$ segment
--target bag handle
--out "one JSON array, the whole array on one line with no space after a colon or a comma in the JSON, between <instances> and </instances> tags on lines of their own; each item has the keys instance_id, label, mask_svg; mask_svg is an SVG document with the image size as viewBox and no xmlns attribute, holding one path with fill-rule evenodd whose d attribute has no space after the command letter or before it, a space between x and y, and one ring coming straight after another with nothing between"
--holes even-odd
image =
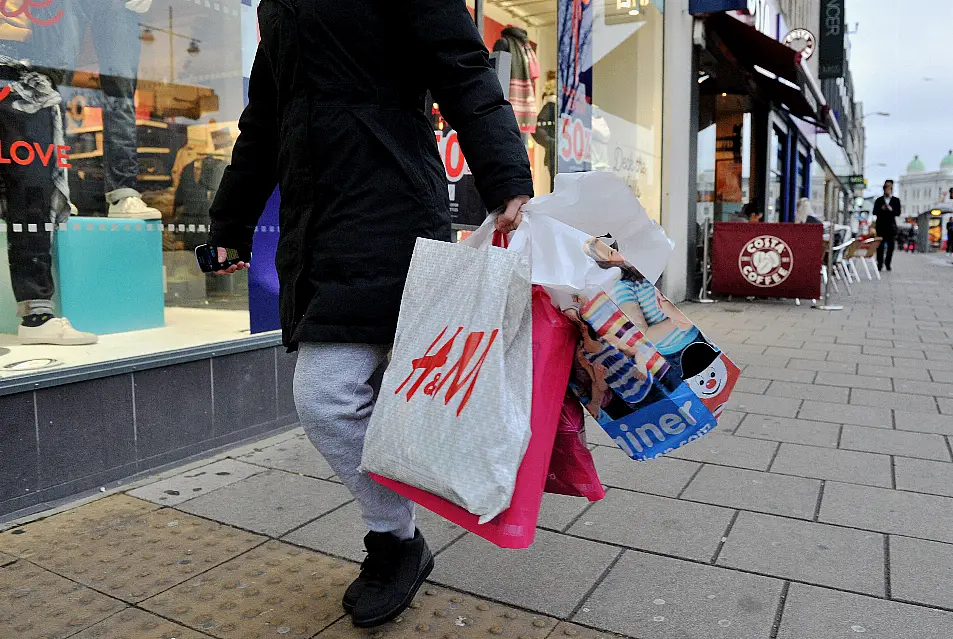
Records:
<instances>
[{"instance_id":1,"label":"bag handle","mask_svg":"<svg viewBox=\"0 0 953 639\"><path fill-rule=\"evenodd\" d=\"M497 230L493 232L492 246L507 249L509 248L509 238L508 234Z\"/></svg>"}]
</instances>

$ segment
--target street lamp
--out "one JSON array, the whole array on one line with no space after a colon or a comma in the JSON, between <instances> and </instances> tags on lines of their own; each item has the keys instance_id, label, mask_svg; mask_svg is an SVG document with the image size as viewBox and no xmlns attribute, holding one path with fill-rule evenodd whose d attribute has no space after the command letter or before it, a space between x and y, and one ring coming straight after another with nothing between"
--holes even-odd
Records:
<instances>
[{"instance_id":1,"label":"street lamp","mask_svg":"<svg viewBox=\"0 0 953 639\"><path fill-rule=\"evenodd\" d=\"M886 117L890 117L891 114L888 112L879 111L877 112L869 113L864 115L860 120L861 121L865 120L867 117L876 116Z\"/></svg>"},{"instance_id":2,"label":"street lamp","mask_svg":"<svg viewBox=\"0 0 953 639\"><path fill-rule=\"evenodd\" d=\"M175 79L174 54L173 48L174 44L174 38L179 38L190 41L187 51L192 56L197 56L201 51L199 44L201 40L173 31L173 8L170 4L169 9L169 25L167 29L140 23L140 27L142 31L139 37L142 42L146 44L152 44L155 40L154 32L159 32L168 34L169 38L169 45L170 83L174 83Z\"/></svg>"}]
</instances>

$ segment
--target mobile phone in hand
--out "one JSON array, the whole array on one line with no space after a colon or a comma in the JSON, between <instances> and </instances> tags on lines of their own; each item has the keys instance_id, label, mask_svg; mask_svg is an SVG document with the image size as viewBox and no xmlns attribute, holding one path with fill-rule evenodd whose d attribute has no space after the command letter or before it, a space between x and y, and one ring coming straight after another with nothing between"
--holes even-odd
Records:
<instances>
[{"instance_id":1,"label":"mobile phone in hand","mask_svg":"<svg viewBox=\"0 0 953 639\"><path fill-rule=\"evenodd\" d=\"M220 263L218 253L219 247L214 246L207 244L196 247L195 254L198 264L202 272L209 273L225 270L242 262L250 262L251 255L242 255L237 249L226 249L226 260Z\"/></svg>"}]
</instances>

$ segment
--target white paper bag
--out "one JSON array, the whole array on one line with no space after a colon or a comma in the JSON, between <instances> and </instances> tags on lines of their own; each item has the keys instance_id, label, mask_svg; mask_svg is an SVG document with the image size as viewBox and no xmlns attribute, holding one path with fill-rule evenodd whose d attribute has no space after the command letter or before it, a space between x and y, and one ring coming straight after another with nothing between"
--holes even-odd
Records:
<instances>
[{"instance_id":1,"label":"white paper bag","mask_svg":"<svg viewBox=\"0 0 953 639\"><path fill-rule=\"evenodd\" d=\"M365 440L361 469L425 490L448 500L479 516L484 524L509 507L518 470L529 442L532 389L532 344L531 289L526 259L517 252L492 247L481 250L467 246L421 239L417 242L403 296L393 353Z\"/></svg>"},{"instance_id":2,"label":"white paper bag","mask_svg":"<svg viewBox=\"0 0 953 639\"><path fill-rule=\"evenodd\" d=\"M621 253L651 282L657 282L674 248L673 242L667 238L663 228L649 217L645 209L623 180L612 172L595 171L557 174L553 193L537 197L524 206L524 212L537 218L544 216L557 220L589 235L597 237L609 235L617 242Z\"/></svg>"}]
</instances>

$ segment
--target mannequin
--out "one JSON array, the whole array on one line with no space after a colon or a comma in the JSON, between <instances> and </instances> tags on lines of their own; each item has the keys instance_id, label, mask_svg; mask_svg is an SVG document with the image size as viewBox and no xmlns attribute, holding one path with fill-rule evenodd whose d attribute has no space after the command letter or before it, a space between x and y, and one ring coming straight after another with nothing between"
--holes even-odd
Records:
<instances>
[{"instance_id":1,"label":"mannequin","mask_svg":"<svg viewBox=\"0 0 953 639\"><path fill-rule=\"evenodd\" d=\"M537 120L535 82L540 76L539 64L535 51L529 41L528 34L524 29L508 25L502 32L502 37L494 44L493 51L508 51L511 55L510 103L513 107L521 132L526 140L527 134L535 133Z\"/></svg>"},{"instance_id":2,"label":"mannequin","mask_svg":"<svg viewBox=\"0 0 953 639\"><path fill-rule=\"evenodd\" d=\"M0 89L6 97L0 103L0 138L6 162L0 163L0 181L4 197L0 209L7 224L7 238L10 275L21 323L17 333L22 344L81 345L97 343L97 336L74 330L67 319L55 317L53 304L54 284L52 273L52 231L47 225L67 219L70 214L69 192L64 165L69 162L54 150L63 146L60 106L61 99L47 78L20 61L29 54L32 24L24 16L0 16Z\"/></svg>"},{"instance_id":3,"label":"mannequin","mask_svg":"<svg viewBox=\"0 0 953 639\"><path fill-rule=\"evenodd\" d=\"M549 173L550 185L550 191L554 190L554 181L556 170L556 154L557 150L556 137L556 73L550 70L547 74L547 78L543 92L543 105L537 117L536 129L533 134L534 140L545 150L544 164Z\"/></svg>"},{"instance_id":4,"label":"mannequin","mask_svg":"<svg viewBox=\"0 0 953 639\"><path fill-rule=\"evenodd\" d=\"M103 118L104 173L109 216L130 219L161 219L161 213L143 202L137 189L139 168L137 149L136 117L134 102L138 73L141 44L139 37L139 15L149 10L152 0L129 0L125 3L115 0L58 0L55 4L42 10L48 13L63 12L58 22L35 31L34 61L37 66L48 70L55 81L62 84L70 84L87 28L91 30L99 65L101 88L104 95ZM40 9L34 9L39 18L48 18L52 16L39 15Z\"/></svg>"}]
</instances>

